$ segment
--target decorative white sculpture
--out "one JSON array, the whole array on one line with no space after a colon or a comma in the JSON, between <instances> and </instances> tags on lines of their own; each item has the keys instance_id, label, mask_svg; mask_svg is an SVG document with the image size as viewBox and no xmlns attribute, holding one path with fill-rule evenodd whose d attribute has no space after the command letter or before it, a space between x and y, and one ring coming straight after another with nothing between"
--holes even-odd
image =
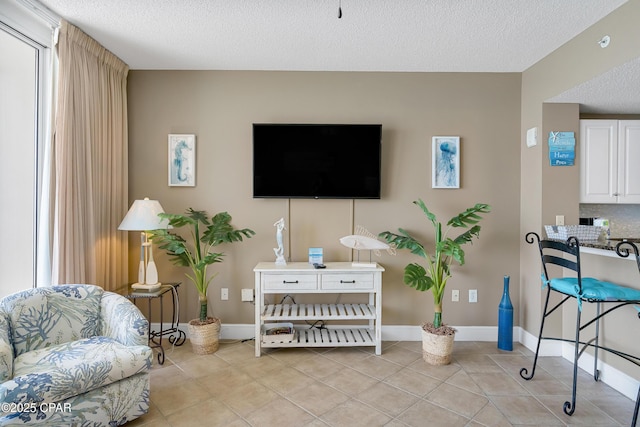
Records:
<instances>
[{"instance_id":1,"label":"decorative white sculpture","mask_svg":"<svg viewBox=\"0 0 640 427\"><path fill-rule=\"evenodd\" d=\"M393 247L388 244L377 239L377 237L361 226L357 226L355 230L356 234L345 236L339 239L340 243L345 246L354 250L358 251L358 261L352 263L353 266L358 267L376 267L376 263L371 261L371 252L375 253L376 257L381 255L380 250L385 250L390 254L394 256L396 252L395 247ZM359 261L359 250L369 250L369 263Z\"/></svg>"},{"instance_id":2,"label":"decorative white sculpture","mask_svg":"<svg viewBox=\"0 0 640 427\"><path fill-rule=\"evenodd\" d=\"M282 218L273 224L277 227L276 236L276 240L279 247L273 249L275 253L276 257L275 265L286 265L286 261L284 257L283 234L283 230L286 229L285 226L284 218Z\"/></svg>"}]
</instances>

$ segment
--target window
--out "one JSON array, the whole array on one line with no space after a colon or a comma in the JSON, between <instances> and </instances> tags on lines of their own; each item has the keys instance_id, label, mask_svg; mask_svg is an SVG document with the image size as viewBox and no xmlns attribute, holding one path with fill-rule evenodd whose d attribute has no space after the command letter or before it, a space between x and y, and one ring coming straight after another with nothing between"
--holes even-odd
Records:
<instances>
[{"instance_id":1,"label":"window","mask_svg":"<svg viewBox=\"0 0 640 427\"><path fill-rule=\"evenodd\" d=\"M4 1L0 7L0 53L4 59L0 63L0 151L0 251L0 297L42 283L49 283L46 268L39 272L38 239L48 242L47 229L38 226L38 209L42 196L42 171L45 143L49 133L51 66L51 26L30 15L20 6Z\"/></svg>"}]
</instances>

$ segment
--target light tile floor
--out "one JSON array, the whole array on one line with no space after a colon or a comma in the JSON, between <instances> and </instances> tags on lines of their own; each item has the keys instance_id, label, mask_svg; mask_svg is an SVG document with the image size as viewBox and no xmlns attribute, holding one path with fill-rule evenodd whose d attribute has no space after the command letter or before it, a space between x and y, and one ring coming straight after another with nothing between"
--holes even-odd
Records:
<instances>
[{"instance_id":1,"label":"light tile floor","mask_svg":"<svg viewBox=\"0 0 640 427\"><path fill-rule=\"evenodd\" d=\"M263 427L376 426L492 426L629 426L635 403L602 382L595 382L585 371L580 371L577 409L572 417L565 415L562 410L563 403L570 398L572 365L560 357L541 357L534 379L527 382L519 377L521 367L531 367L533 353L518 343L512 352L499 351L495 342L455 342L453 364L437 367L429 366L421 359L421 342L384 342L382 356L375 356L373 348L271 349L255 359L253 342L222 342L218 351L212 355L200 356L193 354L188 341L182 346L167 349L165 365L158 365L156 358L151 375L151 408L148 414L131 422L126 426L250 426Z\"/></svg>"}]
</instances>

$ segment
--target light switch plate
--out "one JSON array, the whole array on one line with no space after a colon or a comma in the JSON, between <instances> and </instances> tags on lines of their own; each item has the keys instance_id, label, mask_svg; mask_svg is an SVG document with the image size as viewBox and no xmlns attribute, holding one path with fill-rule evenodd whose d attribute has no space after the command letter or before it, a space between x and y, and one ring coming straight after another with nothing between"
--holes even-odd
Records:
<instances>
[{"instance_id":1,"label":"light switch plate","mask_svg":"<svg viewBox=\"0 0 640 427\"><path fill-rule=\"evenodd\" d=\"M526 143L529 148L533 147L533 146L537 145L537 127L534 127L527 130L526 139Z\"/></svg>"}]
</instances>

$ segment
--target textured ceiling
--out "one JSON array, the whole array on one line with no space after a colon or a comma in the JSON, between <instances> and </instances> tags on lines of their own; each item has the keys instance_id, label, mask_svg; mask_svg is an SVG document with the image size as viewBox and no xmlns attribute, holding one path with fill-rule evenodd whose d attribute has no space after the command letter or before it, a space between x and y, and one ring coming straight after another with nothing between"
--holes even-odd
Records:
<instances>
[{"instance_id":1,"label":"textured ceiling","mask_svg":"<svg viewBox=\"0 0 640 427\"><path fill-rule=\"evenodd\" d=\"M82 29L126 62L131 69L357 71L442 72L522 72L626 2L625 0L198 0L39 0L47 7ZM622 85L620 80L637 81L639 64L631 64L553 99L554 102L578 102L595 112L640 113L640 107L619 101L630 93L637 94L640 83ZM341 2L342 18L338 19L338 7Z\"/></svg>"},{"instance_id":2,"label":"textured ceiling","mask_svg":"<svg viewBox=\"0 0 640 427\"><path fill-rule=\"evenodd\" d=\"M548 102L569 103L579 103L581 113L605 114L640 114L640 57L636 59L613 69L604 74L590 80L548 100Z\"/></svg>"},{"instance_id":3,"label":"textured ceiling","mask_svg":"<svg viewBox=\"0 0 640 427\"><path fill-rule=\"evenodd\" d=\"M92 36L135 69L306 70L339 71L518 72L523 71L621 5L624 0L341 0L343 17L338 19L338 0L41 0L45 5Z\"/></svg>"}]
</instances>

